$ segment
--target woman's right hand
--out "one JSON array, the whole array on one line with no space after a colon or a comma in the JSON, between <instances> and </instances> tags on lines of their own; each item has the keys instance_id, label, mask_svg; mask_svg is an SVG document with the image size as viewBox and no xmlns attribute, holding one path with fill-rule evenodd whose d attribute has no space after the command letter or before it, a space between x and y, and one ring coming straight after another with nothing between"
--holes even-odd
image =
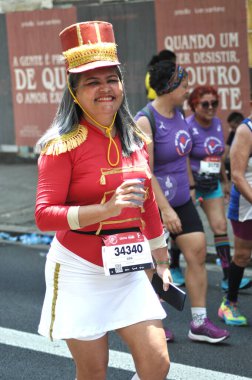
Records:
<instances>
[{"instance_id":1,"label":"woman's right hand","mask_svg":"<svg viewBox=\"0 0 252 380\"><path fill-rule=\"evenodd\" d=\"M171 208L163 210L162 209L161 214L163 223L169 232L175 234L179 234L181 231L182 233L182 225L180 219L175 211Z\"/></svg>"},{"instance_id":2,"label":"woman's right hand","mask_svg":"<svg viewBox=\"0 0 252 380\"><path fill-rule=\"evenodd\" d=\"M118 187L116 189L113 195L108 202L104 204L108 212L111 217L117 216L121 213L122 209L126 207L130 207L135 208L142 207L145 199L145 195L146 191L144 188L143 180L139 179L131 179L125 181Z\"/></svg>"}]
</instances>

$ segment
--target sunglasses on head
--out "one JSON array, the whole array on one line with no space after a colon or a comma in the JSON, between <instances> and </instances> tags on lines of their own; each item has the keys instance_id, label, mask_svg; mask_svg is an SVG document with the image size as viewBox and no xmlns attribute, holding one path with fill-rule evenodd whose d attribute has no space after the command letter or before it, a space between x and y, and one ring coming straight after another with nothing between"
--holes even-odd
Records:
<instances>
[{"instance_id":1,"label":"sunglasses on head","mask_svg":"<svg viewBox=\"0 0 252 380\"><path fill-rule=\"evenodd\" d=\"M216 109L218 107L219 103L219 101L218 100L214 100L210 102L208 101L206 101L200 102L200 106L201 105L203 109L209 109L210 107L210 106L214 109Z\"/></svg>"}]
</instances>

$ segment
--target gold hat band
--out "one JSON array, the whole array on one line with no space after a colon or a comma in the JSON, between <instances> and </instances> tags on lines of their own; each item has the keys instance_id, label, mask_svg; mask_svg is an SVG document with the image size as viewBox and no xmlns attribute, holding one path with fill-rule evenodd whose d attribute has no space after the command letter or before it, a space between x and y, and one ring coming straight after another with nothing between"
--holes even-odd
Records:
<instances>
[{"instance_id":1,"label":"gold hat band","mask_svg":"<svg viewBox=\"0 0 252 380\"><path fill-rule=\"evenodd\" d=\"M91 62L98 61L109 61L116 62L118 61L116 45L115 43L106 43L102 42L102 43L89 44L76 47L70 49L62 53L68 63L69 69L72 69Z\"/></svg>"}]
</instances>

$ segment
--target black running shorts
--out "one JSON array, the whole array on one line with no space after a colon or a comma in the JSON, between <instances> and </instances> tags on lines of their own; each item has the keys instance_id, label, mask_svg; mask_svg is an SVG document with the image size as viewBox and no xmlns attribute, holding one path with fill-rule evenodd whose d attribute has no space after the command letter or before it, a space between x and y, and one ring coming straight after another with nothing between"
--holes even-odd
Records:
<instances>
[{"instance_id":1,"label":"black running shorts","mask_svg":"<svg viewBox=\"0 0 252 380\"><path fill-rule=\"evenodd\" d=\"M170 233L171 238L175 241L176 237L181 235L196 232L204 232L204 230L202 222L198 213L196 207L193 203L192 199L191 198L188 202L180 206L174 208L177 214L181 221L182 227L182 232L178 234L174 234Z\"/></svg>"}]
</instances>

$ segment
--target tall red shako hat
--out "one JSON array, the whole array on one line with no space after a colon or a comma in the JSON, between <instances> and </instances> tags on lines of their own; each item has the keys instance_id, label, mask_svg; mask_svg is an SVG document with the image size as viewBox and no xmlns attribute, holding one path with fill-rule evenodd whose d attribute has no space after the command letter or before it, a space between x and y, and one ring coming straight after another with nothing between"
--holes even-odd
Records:
<instances>
[{"instance_id":1,"label":"tall red shako hat","mask_svg":"<svg viewBox=\"0 0 252 380\"><path fill-rule=\"evenodd\" d=\"M119 65L120 63L117 56L117 52L113 29L113 27L111 23L100 21L89 21L74 24L64 29L59 35L61 40L63 55L65 59L67 72L72 73L78 73L102 67L113 66Z\"/></svg>"}]
</instances>

